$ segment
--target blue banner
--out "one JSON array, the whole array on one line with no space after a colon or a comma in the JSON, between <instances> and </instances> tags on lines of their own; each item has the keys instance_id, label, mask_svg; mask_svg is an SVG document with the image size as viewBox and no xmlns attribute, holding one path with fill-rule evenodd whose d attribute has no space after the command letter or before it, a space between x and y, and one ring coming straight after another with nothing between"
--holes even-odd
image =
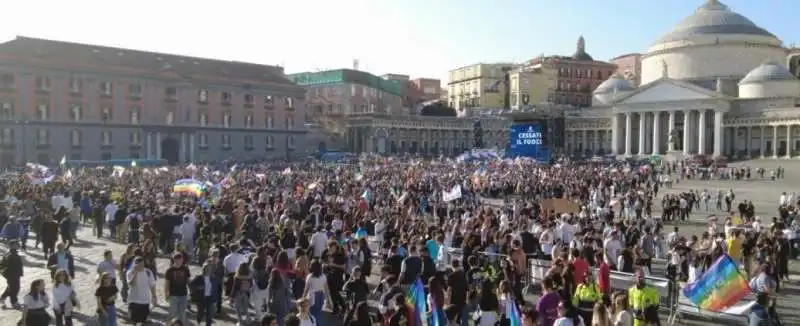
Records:
<instances>
[{"instance_id":1,"label":"blue banner","mask_svg":"<svg viewBox=\"0 0 800 326\"><path fill-rule=\"evenodd\" d=\"M542 124L535 122L531 123L511 125L509 136L509 147L506 154L511 157L529 157L541 161L546 161L550 160L551 153L550 149L543 147L543 141Z\"/></svg>"}]
</instances>

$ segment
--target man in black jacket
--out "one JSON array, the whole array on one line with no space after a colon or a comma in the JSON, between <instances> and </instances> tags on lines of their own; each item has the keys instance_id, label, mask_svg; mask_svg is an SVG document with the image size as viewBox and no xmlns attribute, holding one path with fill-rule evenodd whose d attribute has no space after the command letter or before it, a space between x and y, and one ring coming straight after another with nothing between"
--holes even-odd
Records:
<instances>
[{"instance_id":1,"label":"man in black jacket","mask_svg":"<svg viewBox=\"0 0 800 326\"><path fill-rule=\"evenodd\" d=\"M400 277L399 277L401 285L406 286L413 284L422 274L423 268L423 260L419 257L419 253L416 245L410 245L408 250L409 256L404 259L401 266Z\"/></svg>"},{"instance_id":2,"label":"man in black jacket","mask_svg":"<svg viewBox=\"0 0 800 326\"><path fill-rule=\"evenodd\" d=\"M11 304L15 309L19 308L18 299L18 295L20 291L20 280L23 275L23 263L21 258L18 253L18 243L14 241L15 242L9 242L9 252L5 254L0 262L0 272L7 282L7 287L0 297L3 307L8 308L5 304L5 299L10 297Z\"/></svg>"}]
</instances>

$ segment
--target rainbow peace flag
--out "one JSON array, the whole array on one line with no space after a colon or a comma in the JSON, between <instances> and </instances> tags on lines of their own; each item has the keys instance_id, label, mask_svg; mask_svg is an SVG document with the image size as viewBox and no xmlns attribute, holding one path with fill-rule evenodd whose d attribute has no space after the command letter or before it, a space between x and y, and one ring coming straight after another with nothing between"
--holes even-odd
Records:
<instances>
[{"instance_id":1,"label":"rainbow peace flag","mask_svg":"<svg viewBox=\"0 0 800 326\"><path fill-rule=\"evenodd\" d=\"M512 299L507 303L506 308L506 315L509 320L509 326L522 326L522 321L521 314L517 305L516 300Z\"/></svg>"},{"instance_id":2,"label":"rainbow peace flag","mask_svg":"<svg viewBox=\"0 0 800 326\"><path fill-rule=\"evenodd\" d=\"M717 312L727 308L731 306L749 294L751 290L746 278L740 273L736 264L728 255L724 255L718 259L714 263L700 278L693 283L687 284L683 290L684 295L693 303L702 309Z\"/></svg>"},{"instance_id":3,"label":"rainbow peace flag","mask_svg":"<svg viewBox=\"0 0 800 326\"><path fill-rule=\"evenodd\" d=\"M424 287L420 278L417 279L414 284L410 287L406 296L406 304L408 312L408 320L410 325L412 320L414 321L412 325L427 325L426 308L426 304Z\"/></svg>"},{"instance_id":4,"label":"rainbow peace flag","mask_svg":"<svg viewBox=\"0 0 800 326\"><path fill-rule=\"evenodd\" d=\"M202 196L206 188L206 184L200 181L192 179L182 179L175 182L173 186L173 192L178 193L192 195L199 197Z\"/></svg>"}]
</instances>

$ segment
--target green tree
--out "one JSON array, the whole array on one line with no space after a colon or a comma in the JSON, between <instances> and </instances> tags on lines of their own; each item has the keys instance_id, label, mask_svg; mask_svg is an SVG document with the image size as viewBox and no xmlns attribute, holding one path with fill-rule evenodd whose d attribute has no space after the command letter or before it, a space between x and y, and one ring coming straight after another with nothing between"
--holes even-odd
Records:
<instances>
[{"instance_id":1,"label":"green tree","mask_svg":"<svg viewBox=\"0 0 800 326\"><path fill-rule=\"evenodd\" d=\"M426 106L420 111L420 115L425 116L453 117L457 116L456 110L444 104L444 103L440 101Z\"/></svg>"}]
</instances>

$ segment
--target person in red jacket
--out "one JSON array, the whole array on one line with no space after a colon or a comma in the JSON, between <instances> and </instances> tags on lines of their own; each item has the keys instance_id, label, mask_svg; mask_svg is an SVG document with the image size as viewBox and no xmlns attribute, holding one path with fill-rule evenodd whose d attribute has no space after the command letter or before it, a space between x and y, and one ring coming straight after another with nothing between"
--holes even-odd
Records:
<instances>
[{"instance_id":1,"label":"person in red jacket","mask_svg":"<svg viewBox=\"0 0 800 326\"><path fill-rule=\"evenodd\" d=\"M610 266L603 260L603 252L599 251L595 254L595 258L598 263L597 267L598 271L597 279L597 283L600 290L603 294L603 299L607 306L610 302L610 295L609 297L611 291L610 286Z\"/></svg>"}]
</instances>

